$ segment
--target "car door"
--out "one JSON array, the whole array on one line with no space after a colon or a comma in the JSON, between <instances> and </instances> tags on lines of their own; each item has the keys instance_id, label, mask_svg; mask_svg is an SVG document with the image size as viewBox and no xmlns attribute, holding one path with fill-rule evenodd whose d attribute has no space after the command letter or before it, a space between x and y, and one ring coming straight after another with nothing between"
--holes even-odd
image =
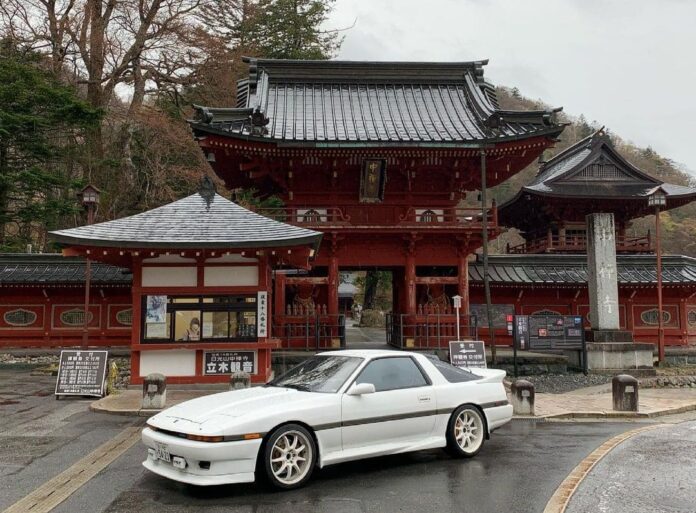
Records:
<instances>
[{"instance_id":1,"label":"car door","mask_svg":"<svg viewBox=\"0 0 696 513\"><path fill-rule=\"evenodd\" d=\"M355 379L354 383L372 383L375 387L375 392L361 395L351 395L345 392L342 396L342 442L344 451L386 444L407 446L431 434L434 426L436 404L432 385L424 370L409 356L375 358L369 362Z\"/></svg>"}]
</instances>

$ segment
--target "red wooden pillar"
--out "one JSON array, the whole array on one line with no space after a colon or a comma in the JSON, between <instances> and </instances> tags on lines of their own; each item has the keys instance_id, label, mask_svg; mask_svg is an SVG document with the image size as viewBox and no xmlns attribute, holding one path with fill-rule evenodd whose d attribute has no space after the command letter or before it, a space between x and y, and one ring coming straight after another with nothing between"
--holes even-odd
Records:
<instances>
[{"instance_id":1,"label":"red wooden pillar","mask_svg":"<svg viewBox=\"0 0 696 513\"><path fill-rule=\"evenodd\" d=\"M327 307L329 315L334 315L339 313L338 287L339 281L339 274L338 257L334 250L329 258L328 275L328 303Z\"/></svg>"},{"instance_id":2,"label":"red wooden pillar","mask_svg":"<svg viewBox=\"0 0 696 513\"><path fill-rule=\"evenodd\" d=\"M411 241L408 246L406 255L405 274L406 313L410 315L414 315L417 313L416 296L416 265L415 242Z\"/></svg>"},{"instance_id":3,"label":"red wooden pillar","mask_svg":"<svg viewBox=\"0 0 696 513\"><path fill-rule=\"evenodd\" d=\"M139 256L135 253L132 257L132 315L131 338L131 346L139 345L141 340L142 312L141 287L142 287L142 264ZM131 384L140 377L140 352L132 349L131 354Z\"/></svg>"},{"instance_id":4,"label":"red wooden pillar","mask_svg":"<svg viewBox=\"0 0 696 513\"><path fill-rule=\"evenodd\" d=\"M275 274L274 299L274 314L277 316L282 316L286 313L286 309L285 305L286 299L285 295L286 293L286 274L277 273Z\"/></svg>"},{"instance_id":5,"label":"red wooden pillar","mask_svg":"<svg viewBox=\"0 0 696 513\"><path fill-rule=\"evenodd\" d=\"M687 309L686 298L682 297L679 300L679 321L680 335L679 339L676 343L679 345L684 345L688 344L688 314Z\"/></svg>"}]
</instances>

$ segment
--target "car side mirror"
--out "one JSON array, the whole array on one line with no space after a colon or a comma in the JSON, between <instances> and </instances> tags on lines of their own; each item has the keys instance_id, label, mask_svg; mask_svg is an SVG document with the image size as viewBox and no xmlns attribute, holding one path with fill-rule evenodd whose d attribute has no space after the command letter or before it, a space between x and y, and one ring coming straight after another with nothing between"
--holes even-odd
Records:
<instances>
[{"instance_id":1,"label":"car side mirror","mask_svg":"<svg viewBox=\"0 0 696 513\"><path fill-rule=\"evenodd\" d=\"M347 391L347 395L356 396L375 393L376 391L374 384L368 383L362 383L358 384L356 383Z\"/></svg>"}]
</instances>

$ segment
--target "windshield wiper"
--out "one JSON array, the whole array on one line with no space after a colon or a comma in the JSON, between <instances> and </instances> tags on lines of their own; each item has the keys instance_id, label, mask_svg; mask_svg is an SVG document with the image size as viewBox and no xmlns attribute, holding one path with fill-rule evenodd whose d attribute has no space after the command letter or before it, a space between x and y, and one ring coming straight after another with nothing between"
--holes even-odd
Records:
<instances>
[{"instance_id":1,"label":"windshield wiper","mask_svg":"<svg viewBox=\"0 0 696 513\"><path fill-rule=\"evenodd\" d=\"M307 391L307 392L311 391L309 387L305 385L297 384L285 384L283 385L275 385L278 386L294 389L301 391Z\"/></svg>"}]
</instances>

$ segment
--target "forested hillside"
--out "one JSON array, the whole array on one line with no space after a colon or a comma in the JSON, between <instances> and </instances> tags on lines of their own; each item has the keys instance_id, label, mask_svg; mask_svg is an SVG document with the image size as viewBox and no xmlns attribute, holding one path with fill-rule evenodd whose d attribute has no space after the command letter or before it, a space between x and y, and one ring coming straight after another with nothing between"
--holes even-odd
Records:
<instances>
[{"instance_id":1,"label":"forested hillside","mask_svg":"<svg viewBox=\"0 0 696 513\"><path fill-rule=\"evenodd\" d=\"M281 58L325 59L335 56L342 42L342 32L323 30L334 0L2 0L0 15L0 251L51 251L46 231L85 223L75 194L85 183L93 183L103 191L97 222L143 211L195 191L202 174L211 172L185 121L193 104L228 106L235 104L235 83L246 71L241 55ZM671 161L648 148L638 148L623 141L608 128L621 152L639 168L664 180L687 185L693 179ZM665 250L696 255L696 206L687 206L664 215ZM550 153L557 152L590 133L599 124L561 114L572 124L565 129L561 141ZM499 203L509 198L535 175L536 165L532 165L492 192ZM513 109L540 108L540 103L525 98L515 89L498 88L502 108ZM515 241L514 232L495 240L492 250L502 249L508 240ZM650 218L637 221L635 231L643 233L654 223ZM248 190L239 197L248 203L255 200Z\"/></svg>"},{"instance_id":2,"label":"forested hillside","mask_svg":"<svg viewBox=\"0 0 696 513\"><path fill-rule=\"evenodd\" d=\"M646 173L664 181L681 185L696 186L696 178L669 158L659 155L649 147L640 148L624 140L609 127L605 127L618 151L633 164ZM675 253L696 256L696 204L692 204L661 214L664 252ZM558 143L544 154L545 160L592 133L603 126L599 121L588 122L582 114L576 117L562 112L559 117L560 121L570 123L563 132ZM534 177L538 168L537 164L533 163L508 181L493 189L493 196L499 204L514 196L520 188L529 183ZM501 108L508 109L531 109L550 108L545 103L525 98L516 88L496 87ZM631 229L627 230L628 235L642 236L649 230L654 231L655 220L653 215L635 221ZM508 241L513 245L522 241L514 229L492 242L491 252L503 252Z\"/></svg>"}]
</instances>

